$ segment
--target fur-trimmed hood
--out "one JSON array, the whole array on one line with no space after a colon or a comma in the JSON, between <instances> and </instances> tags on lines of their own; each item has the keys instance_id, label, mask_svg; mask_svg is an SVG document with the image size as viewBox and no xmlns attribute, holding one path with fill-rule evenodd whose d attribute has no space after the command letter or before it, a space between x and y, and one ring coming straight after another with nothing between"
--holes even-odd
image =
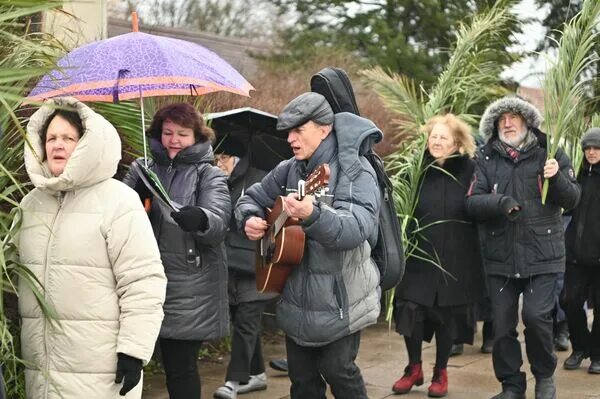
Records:
<instances>
[{"instance_id":1,"label":"fur-trimmed hood","mask_svg":"<svg viewBox=\"0 0 600 399\"><path fill-rule=\"evenodd\" d=\"M480 123L479 130L485 141L488 141L497 134L497 129L496 122L501 115L507 112L518 113L525 119L526 123L529 128L538 128L542 122L543 118L539 110L532 104L516 96L506 96L491 103L486 109L481 119Z\"/></svg>"}]
</instances>

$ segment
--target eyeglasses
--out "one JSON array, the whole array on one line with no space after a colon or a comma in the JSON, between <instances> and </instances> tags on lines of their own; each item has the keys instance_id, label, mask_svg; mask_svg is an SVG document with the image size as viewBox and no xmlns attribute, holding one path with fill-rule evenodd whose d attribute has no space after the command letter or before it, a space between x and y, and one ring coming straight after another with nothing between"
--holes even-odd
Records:
<instances>
[{"instance_id":1,"label":"eyeglasses","mask_svg":"<svg viewBox=\"0 0 600 399\"><path fill-rule=\"evenodd\" d=\"M230 160L232 156L231 155L223 154L217 154L219 155L215 155L215 163L216 165L221 164L225 164Z\"/></svg>"}]
</instances>

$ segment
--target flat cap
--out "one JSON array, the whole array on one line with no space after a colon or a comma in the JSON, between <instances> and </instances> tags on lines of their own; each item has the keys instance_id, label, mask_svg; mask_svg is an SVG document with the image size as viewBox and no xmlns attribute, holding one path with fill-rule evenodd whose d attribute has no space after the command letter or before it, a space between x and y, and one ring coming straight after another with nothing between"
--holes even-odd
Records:
<instances>
[{"instance_id":1,"label":"flat cap","mask_svg":"<svg viewBox=\"0 0 600 399\"><path fill-rule=\"evenodd\" d=\"M302 125L310 120L321 125L328 125L333 123L334 117L334 112L324 96L320 94L312 92L308 92L300 95L287 104L279 115L276 128L280 131L287 131Z\"/></svg>"},{"instance_id":2,"label":"flat cap","mask_svg":"<svg viewBox=\"0 0 600 399\"><path fill-rule=\"evenodd\" d=\"M582 138L581 143L582 147L584 150L589 147L593 147L600 148L600 128L595 128L595 127L589 129Z\"/></svg>"}]
</instances>

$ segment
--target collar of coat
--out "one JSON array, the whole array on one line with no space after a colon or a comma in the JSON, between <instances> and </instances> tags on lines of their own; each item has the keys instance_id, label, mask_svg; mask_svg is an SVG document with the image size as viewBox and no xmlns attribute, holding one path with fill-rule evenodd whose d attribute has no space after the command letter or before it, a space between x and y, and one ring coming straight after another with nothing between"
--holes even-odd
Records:
<instances>
[{"instance_id":1,"label":"collar of coat","mask_svg":"<svg viewBox=\"0 0 600 399\"><path fill-rule=\"evenodd\" d=\"M335 134L332 130L327 137L321 142L312 155L309 160L298 161L296 164L301 176L305 179L319 166L325 163L329 163L333 157L337 154L337 139Z\"/></svg>"},{"instance_id":2,"label":"collar of coat","mask_svg":"<svg viewBox=\"0 0 600 399\"><path fill-rule=\"evenodd\" d=\"M545 133L536 128L530 128L530 132L534 135L537 140L531 143L528 148L525 148L520 151L522 155L519 159L520 160L527 158L527 154L531 152L532 149L539 147L545 148L547 144L547 139ZM506 151L499 149L497 143L499 140L498 136L496 135L483 146L480 151L485 156L490 156L494 152L496 152L502 156L509 158L508 154L506 154Z\"/></svg>"},{"instance_id":3,"label":"collar of coat","mask_svg":"<svg viewBox=\"0 0 600 399\"><path fill-rule=\"evenodd\" d=\"M25 165L30 179L36 188L53 193L68 191L88 187L113 177L117 170L118 164L121 158L121 143L118 133L112 124L77 99L69 97L50 99L38 110L31 117L27 127L27 137L31 146L25 145L24 156ZM68 161L62 174L56 177L51 174L46 161L42 161L45 150L45 145L41 139L41 131L46 121L55 111L57 107L63 107L71 109L78 113L82 121L84 131Z\"/></svg>"},{"instance_id":4,"label":"collar of coat","mask_svg":"<svg viewBox=\"0 0 600 399\"><path fill-rule=\"evenodd\" d=\"M584 157L579 175L579 179L581 182L581 178L585 177L591 173L595 174L600 175L600 162L593 165L590 165L584 155Z\"/></svg>"},{"instance_id":5,"label":"collar of coat","mask_svg":"<svg viewBox=\"0 0 600 399\"><path fill-rule=\"evenodd\" d=\"M470 159L469 155L456 152L446 159L443 165L440 165L435 162L435 158L426 149L423 163L425 167L430 165L434 167L428 169L440 173L444 173L435 169L440 168L449 173L455 176L460 172L466 162Z\"/></svg>"},{"instance_id":6,"label":"collar of coat","mask_svg":"<svg viewBox=\"0 0 600 399\"><path fill-rule=\"evenodd\" d=\"M167 150L157 138L150 138L151 153L155 162L160 165L171 165L174 167L181 164L192 164L208 162L209 163L214 163L214 155L210 141L200 142L194 144L181 150L173 159L169 158Z\"/></svg>"},{"instance_id":7,"label":"collar of coat","mask_svg":"<svg viewBox=\"0 0 600 399\"><path fill-rule=\"evenodd\" d=\"M228 182L229 186L233 185L237 181L245 176L248 171L250 162L249 152L247 152L247 155L239 159L238 163L234 167L229 177L228 178Z\"/></svg>"}]
</instances>

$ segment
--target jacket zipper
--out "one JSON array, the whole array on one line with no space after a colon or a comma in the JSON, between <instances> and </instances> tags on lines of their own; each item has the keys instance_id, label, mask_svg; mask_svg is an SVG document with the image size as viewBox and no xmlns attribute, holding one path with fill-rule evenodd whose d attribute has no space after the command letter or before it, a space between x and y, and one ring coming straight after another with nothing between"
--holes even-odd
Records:
<instances>
[{"instance_id":1,"label":"jacket zipper","mask_svg":"<svg viewBox=\"0 0 600 399\"><path fill-rule=\"evenodd\" d=\"M517 255L516 251L518 242L518 223L513 223L513 246L511 246L515 249L513 252L513 260L514 272L513 276L520 279L520 274L518 270ZM518 167L519 163L516 163L513 168L512 171L511 181L513 182L517 181L515 179L516 171ZM515 186L513 183L512 192L513 199L517 200L517 196L515 191Z\"/></svg>"},{"instance_id":2,"label":"jacket zipper","mask_svg":"<svg viewBox=\"0 0 600 399\"><path fill-rule=\"evenodd\" d=\"M341 294L339 285L336 277L334 280L334 293L338 307L340 320L343 320L343 310Z\"/></svg>"},{"instance_id":3,"label":"jacket zipper","mask_svg":"<svg viewBox=\"0 0 600 399\"><path fill-rule=\"evenodd\" d=\"M57 220L61 212L64 199L64 193L60 192L57 197L58 207L57 211L54 216L50 228L50 237L47 246L44 264L44 299L47 303L48 295L45 286L47 284L49 277L49 268L48 261L50 253L50 249L54 234L54 229ZM49 367L48 334L48 321L44 319L43 327L44 339L45 367L46 378L49 378ZM44 387L44 398L48 398L49 381L46 381Z\"/></svg>"}]
</instances>

